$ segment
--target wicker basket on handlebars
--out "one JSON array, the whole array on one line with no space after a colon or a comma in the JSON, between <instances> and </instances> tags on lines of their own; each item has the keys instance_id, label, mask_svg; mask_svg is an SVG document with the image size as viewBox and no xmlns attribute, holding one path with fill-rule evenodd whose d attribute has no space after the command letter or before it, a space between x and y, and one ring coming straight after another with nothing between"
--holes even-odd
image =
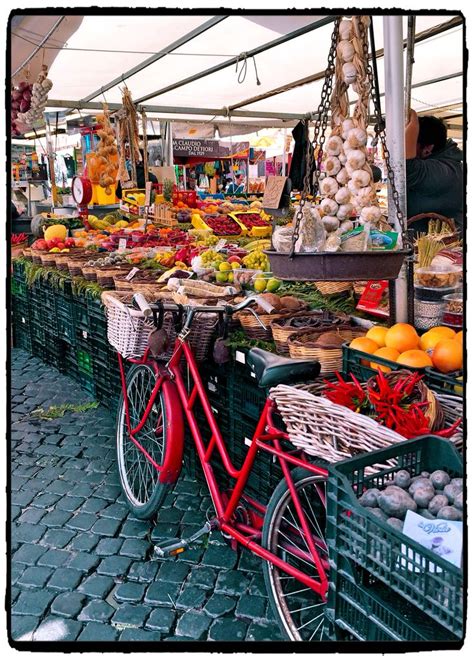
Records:
<instances>
[{"instance_id":1,"label":"wicker basket on handlebars","mask_svg":"<svg viewBox=\"0 0 474 656\"><path fill-rule=\"evenodd\" d=\"M102 295L102 299L107 311L107 337L110 344L124 357L142 357L147 347L150 334L155 330L155 326L151 318L145 318L142 312L131 307L132 294L128 293L108 292ZM210 344L215 333L218 322L218 314L196 313L188 340L197 361L204 360L208 357ZM160 355L160 359L167 359L172 355L176 333L176 328L172 311L165 311L163 321L163 327L168 335L168 348ZM156 294L146 293L147 302L158 301L161 295L158 291Z\"/></svg>"}]
</instances>

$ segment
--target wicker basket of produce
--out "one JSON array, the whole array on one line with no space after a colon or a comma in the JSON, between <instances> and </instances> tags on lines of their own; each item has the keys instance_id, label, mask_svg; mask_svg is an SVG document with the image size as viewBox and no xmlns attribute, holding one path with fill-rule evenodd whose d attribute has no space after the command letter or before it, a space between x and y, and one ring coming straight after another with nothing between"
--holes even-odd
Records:
<instances>
[{"instance_id":1,"label":"wicker basket of produce","mask_svg":"<svg viewBox=\"0 0 474 656\"><path fill-rule=\"evenodd\" d=\"M76 254L70 254L66 261L67 261L68 270L71 276L83 276L83 267L87 267L87 263L91 260L91 252L80 252Z\"/></svg>"},{"instance_id":2,"label":"wicker basket of produce","mask_svg":"<svg viewBox=\"0 0 474 656\"><path fill-rule=\"evenodd\" d=\"M159 286L157 280L160 272L147 270L145 271L139 271L129 280L127 280L128 273L121 272L115 275L114 276L114 281L115 289L119 291L128 291L133 290L146 292L149 286L152 293Z\"/></svg>"},{"instance_id":3,"label":"wicker basket of produce","mask_svg":"<svg viewBox=\"0 0 474 656\"><path fill-rule=\"evenodd\" d=\"M349 316L342 313L338 314L332 313L326 310L312 310L314 311L302 312L295 314L290 317L285 317L271 322L271 326L273 338L278 353L284 355L289 354L288 340L291 336L311 328L318 328L324 326L334 326L349 322Z\"/></svg>"},{"instance_id":4,"label":"wicker basket of produce","mask_svg":"<svg viewBox=\"0 0 474 656\"><path fill-rule=\"evenodd\" d=\"M96 271L96 277L97 283L101 286L106 289L115 289L114 276L123 273L127 274L131 270L132 266L129 264L121 266L120 265L112 266L108 266L98 267Z\"/></svg>"},{"instance_id":5,"label":"wicker basket of produce","mask_svg":"<svg viewBox=\"0 0 474 656\"><path fill-rule=\"evenodd\" d=\"M341 371L343 355L342 350L342 344L347 341L351 340L355 337L364 335L366 331L358 327L351 326L348 322L339 326L331 327L324 326L317 328L312 328L296 333L288 339L289 354L291 358L302 359L313 359L318 361L321 366L321 374L326 374Z\"/></svg>"},{"instance_id":6,"label":"wicker basket of produce","mask_svg":"<svg viewBox=\"0 0 474 656\"><path fill-rule=\"evenodd\" d=\"M263 341L272 341L272 322L287 318L308 309L308 305L292 296L279 297L275 294L268 293L260 295L274 307L274 311L270 315L265 313L259 308L255 310L258 315L258 318L249 312L242 312L237 315L243 330L249 339L255 339Z\"/></svg>"},{"instance_id":7,"label":"wicker basket of produce","mask_svg":"<svg viewBox=\"0 0 474 656\"><path fill-rule=\"evenodd\" d=\"M352 282L316 282L315 285L318 291L323 295L332 295L339 294L350 291L352 288Z\"/></svg>"},{"instance_id":8,"label":"wicker basket of produce","mask_svg":"<svg viewBox=\"0 0 474 656\"><path fill-rule=\"evenodd\" d=\"M27 259L32 260L32 255L34 251L32 251L32 249L28 247L29 248L23 248L22 253L23 257Z\"/></svg>"},{"instance_id":9,"label":"wicker basket of produce","mask_svg":"<svg viewBox=\"0 0 474 656\"><path fill-rule=\"evenodd\" d=\"M40 263L42 266L49 267L55 267L55 259L57 254L53 253L49 253L41 252L39 257L40 259Z\"/></svg>"}]
</instances>

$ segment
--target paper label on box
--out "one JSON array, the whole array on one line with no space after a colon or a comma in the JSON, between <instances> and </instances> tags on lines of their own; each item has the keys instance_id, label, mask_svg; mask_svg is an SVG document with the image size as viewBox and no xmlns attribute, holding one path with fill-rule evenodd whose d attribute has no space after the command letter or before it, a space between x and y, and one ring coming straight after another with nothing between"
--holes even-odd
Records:
<instances>
[{"instance_id":1,"label":"paper label on box","mask_svg":"<svg viewBox=\"0 0 474 656\"><path fill-rule=\"evenodd\" d=\"M218 252L223 249L227 241L224 239L220 239L217 243L214 248L215 251Z\"/></svg>"},{"instance_id":2,"label":"paper label on box","mask_svg":"<svg viewBox=\"0 0 474 656\"><path fill-rule=\"evenodd\" d=\"M382 281L368 281L368 282L357 304L356 309L381 317L389 317L388 281L380 280Z\"/></svg>"},{"instance_id":3,"label":"paper label on box","mask_svg":"<svg viewBox=\"0 0 474 656\"><path fill-rule=\"evenodd\" d=\"M131 269L131 271L127 274L126 279L128 281L132 280L133 277L138 273L139 269L140 268L135 267Z\"/></svg>"},{"instance_id":4,"label":"paper label on box","mask_svg":"<svg viewBox=\"0 0 474 656\"><path fill-rule=\"evenodd\" d=\"M121 238L119 239L118 250L126 250L127 244L127 239L125 238Z\"/></svg>"},{"instance_id":5,"label":"paper label on box","mask_svg":"<svg viewBox=\"0 0 474 656\"><path fill-rule=\"evenodd\" d=\"M251 446L252 442L252 440L248 438L244 438L244 444L249 447Z\"/></svg>"},{"instance_id":6,"label":"paper label on box","mask_svg":"<svg viewBox=\"0 0 474 656\"><path fill-rule=\"evenodd\" d=\"M88 338L88 332L84 330L83 329L82 334L83 338L86 339Z\"/></svg>"},{"instance_id":7,"label":"paper label on box","mask_svg":"<svg viewBox=\"0 0 474 656\"><path fill-rule=\"evenodd\" d=\"M463 542L463 522L440 519L428 520L413 511L408 510L404 521L403 534L415 541L436 555L452 563L457 567L461 566ZM400 557L399 566L418 573L426 570L426 560L421 554L415 553L411 547L402 544L402 554L406 555L407 559ZM429 572L435 572L441 569L429 561ZM419 564L420 568L415 566Z\"/></svg>"},{"instance_id":8,"label":"paper label on box","mask_svg":"<svg viewBox=\"0 0 474 656\"><path fill-rule=\"evenodd\" d=\"M237 350L235 353L235 357L236 361L241 363L244 364L246 363L245 353Z\"/></svg>"}]
</instances>

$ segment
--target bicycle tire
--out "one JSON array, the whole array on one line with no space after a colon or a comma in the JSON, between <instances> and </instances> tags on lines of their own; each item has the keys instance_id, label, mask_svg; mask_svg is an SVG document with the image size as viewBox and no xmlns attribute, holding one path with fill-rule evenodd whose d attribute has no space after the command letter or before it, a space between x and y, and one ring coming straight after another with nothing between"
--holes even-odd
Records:
<instances>
[{"instance_id":1,"label":"bicycle tire","mask_svg":"<svg viewBox=\"0 0 474 656\"><path fill-rule=\"evenodd\" d=\"M170 486L159 481L159 473L131 440L127 440L127 430L125 418L125 405L122 391L119 399L116 428L116 438L117 460L121 488L127 504L134 516L141 519L148 519L154 516L161 506ZM167 428L168 424L165 409L166 405L163 401L163 390L159 390L156 402L143 429L135 436L159 466L163 464L167 446ZM156 374L152 367L146 364L140 364L132 367L127 376L126 381L130 417L132 426L136 425L142 416L156 379ZM155 427L159 422L162 426L161 436L155 433L161 426ZM158 439L151 436L152 431Z\"/></svg>"},{"instance_id":2,"label":"bicycle tire","mask_svg":"<svg viewBox=\"0 0 474 656\"><path fill-rule=\"evenodd\" d=\"M301 588L304 584L264 559L263 564L263 573L272 610L283 633L290 641L322 640L324 628L324 610L326 603L323 599L318 600L315 592L309 588ZM284 549L285 534L281 527L288 527L286 534L286 545L294 550L308 550L305 538L298 527L299 522L287 482L284 478L274 490L266 510L262 532L262 546L312 577L319 579L315 565ZM324 539L326 512L321 496L325 493L325 478L298 467L292 473L292 478L308 522L312 529L325 545ZM327 547L318 546L318 552L327 560ZM315 618L309 611L314 608ZM298 523L296 528L292 522Z\"/></svg>"}]
</instances>

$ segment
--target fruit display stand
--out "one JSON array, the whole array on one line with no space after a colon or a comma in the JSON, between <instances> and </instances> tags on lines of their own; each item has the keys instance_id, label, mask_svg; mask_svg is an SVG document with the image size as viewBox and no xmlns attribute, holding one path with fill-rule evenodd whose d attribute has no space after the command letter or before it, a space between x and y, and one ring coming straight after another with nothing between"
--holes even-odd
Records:
<instances>
[{"instance_id":1,"label":"fruit display stand","mask_svg":"<svg viewBox=\"0 0 474 656\"><path fill-rule=\"evenodd\" d=\"M231 212L228 216L235 220L250 237L261 238L271 236L272 232L272 227L268 220L265 220L262 216L263 213L258 212Z\"/></svg>"},{"instance_id":2,"label":"fruit display stand","mask_svg":"<svg viewBox=\"0 0 474 656\"><path fill-rule=\"evenodd\" d=\"M247 229L231 218L219 215L211 216L210 215L202 217L197 214L191 214L191 222L194 228L200 230L206 230L217 236L224 236L228 239L233 239L247 235Z\"/></svg>"}]
</instances>

